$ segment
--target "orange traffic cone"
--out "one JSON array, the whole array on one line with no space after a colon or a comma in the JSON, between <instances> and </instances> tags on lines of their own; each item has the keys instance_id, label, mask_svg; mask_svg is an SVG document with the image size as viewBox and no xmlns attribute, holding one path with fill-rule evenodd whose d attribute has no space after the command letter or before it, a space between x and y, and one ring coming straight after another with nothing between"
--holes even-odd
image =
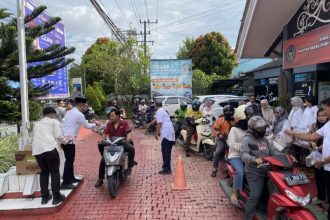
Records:
<instances>
[{"instance_id":1,"label":"orange traffic cone","mask_svg":"<svg viewBox=\"0 0 330 220\"><path fill-rule=\"evenodd\" d=\"M176 165L176 170L174 183L171 184L173 190L187 190L190 188L187 185L186 180L183 163L182 156L179 156Z\"/></svg>"}]
</instances>

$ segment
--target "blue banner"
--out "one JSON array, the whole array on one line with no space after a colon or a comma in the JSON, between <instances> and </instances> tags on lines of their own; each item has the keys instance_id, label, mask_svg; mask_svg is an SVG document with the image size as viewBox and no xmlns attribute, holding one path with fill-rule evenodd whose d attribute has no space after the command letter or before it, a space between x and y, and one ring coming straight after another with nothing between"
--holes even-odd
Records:
<instances>
[{"instance_id":1,"label":"blue banner","mask_svg":"<svg viewBox=\"0 0 330 220\"><path fill-rule=\"evenodd\" d=\"M192 97L192 60L150 60L150 71L151 93L151 97L163 95L178 96L184 96L188 98Z\"/></svg>"},{"instance_id":2,"label":"blue banner","mask_svg":"<svg viewBox=\"0 0 330 220\"><path fill-rule=\"evenodd\" d=\"M31 80L32 84L37 87L43 86L47 84L51 84L54 86L50 90L48 95L45 97L40 97L48 99L57 98L62 98L69 97L68 78L68 71L66 67L63 68L56 71L52 74L41 78L36 78ZM65 32L64 25L59 22L54 26L56 29L36 39L33 43L35 49L45 49L49 47L54 44L60 44L61 46L65 46ZM46 22L51 18L47 13L44 12L36 18L27 24L28 26L32 27ZM37 6L30 0L25 0L25 14L29 16ZM40 65L40 62L36 62L35 63L31 63L28 65Z\"/></svg>"}]
</instances>

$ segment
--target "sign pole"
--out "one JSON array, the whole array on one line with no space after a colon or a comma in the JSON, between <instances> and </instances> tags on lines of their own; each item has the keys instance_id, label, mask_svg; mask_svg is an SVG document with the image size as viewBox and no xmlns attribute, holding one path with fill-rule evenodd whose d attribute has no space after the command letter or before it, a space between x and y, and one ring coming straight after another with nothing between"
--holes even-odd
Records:
<instances>
[{"instance_id":1,"label":"sign pole","mask_svg":"<svg viewBox=\"0 0 330 220\"><path fill-rule=\"evenodd\" d=\"M24 19L25 15L24 10L24 0L17 0L17 24L18 38L19 60L20 83L21 102L22 120L22 125L21 132L23 135L23 147L27 144L29 137L28 131L29 125L28 102L27 71L26 49L25 40L25 24Z\"/></svg>"}]
</instances>

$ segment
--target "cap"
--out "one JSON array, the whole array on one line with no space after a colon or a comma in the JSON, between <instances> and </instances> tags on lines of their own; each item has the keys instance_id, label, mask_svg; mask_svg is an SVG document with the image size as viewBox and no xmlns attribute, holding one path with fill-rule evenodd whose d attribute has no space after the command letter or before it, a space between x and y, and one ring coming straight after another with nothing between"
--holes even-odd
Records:
<instances>
[{"instance_id":1,"label":"cap","mask_svg":"<svg viewBox=\"0 0 330 220\"><path fill-rule=\"evenodd\" d=\"M76 96L74 100L75 104L80 103L87 103L87 99L86 98L82 96L78 96L77 98Z\"/></svg>"},{"instance_id":2,"label":"cap","mask_svg":"<svg viewBox=\"0 0 330 220\"><path fill-rule=\"evenodd\" d=\"M43 110L43 115L46 115L52 113L56 114L56 110L52 107L45 107Z\"/></svg>"}]
</instances>

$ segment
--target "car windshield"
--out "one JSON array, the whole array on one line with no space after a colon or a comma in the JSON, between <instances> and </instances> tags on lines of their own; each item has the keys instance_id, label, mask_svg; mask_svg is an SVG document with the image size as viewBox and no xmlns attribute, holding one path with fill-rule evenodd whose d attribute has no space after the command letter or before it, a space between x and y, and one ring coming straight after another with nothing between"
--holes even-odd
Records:
<instances>
[{"instance_id":1,"label":"car windshield","mask_svg":"<svg viewBox=\"0 0 330 220\"><path fill-rule=\"evenodd\" d=\"M157 102L162 102L166 99L164 98L154 98L154 101Z\"/></svg>"}]
</instances>

